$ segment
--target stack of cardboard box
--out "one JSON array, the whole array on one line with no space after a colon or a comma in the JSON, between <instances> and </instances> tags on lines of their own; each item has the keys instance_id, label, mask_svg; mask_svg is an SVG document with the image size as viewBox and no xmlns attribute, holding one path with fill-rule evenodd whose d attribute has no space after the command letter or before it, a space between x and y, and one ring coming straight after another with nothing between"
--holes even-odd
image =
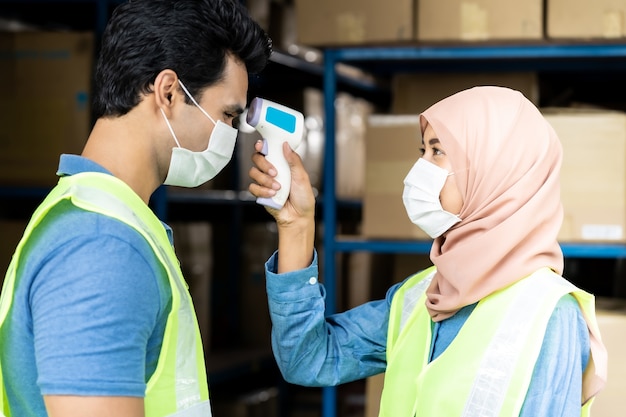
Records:
<instances>
[{"instance_id":1,"label":"stack of cardboard box","mask_svg":"<svg viewBox=\"0 0 626 417\"><path fill-rule=\"evenodd\" d=\"M297 31L299 42L308 45L328 46L335 45L378 44L421 41L534 40L543 38L543 0L477 0L471 1L449 0L404 0L387 3L373 0L365 1L342 1L322 0L314 2L306 0L296 0Z\"/></svg>"},{"instance_id":2,"label":"stack of cardboard box","mask_svg":"<svg viewBox=\"0 0 626 417\"><path fill-rule=\"evenodd\" d=\"M55 184L59 157L60 153L80 153L87 138L91 125L90 107L94 41L92 32L58 32L20 31L0 33L0 75L5 81L5 90L0 100L0 185L49 186Z\"/></svg>"}]
</instances>

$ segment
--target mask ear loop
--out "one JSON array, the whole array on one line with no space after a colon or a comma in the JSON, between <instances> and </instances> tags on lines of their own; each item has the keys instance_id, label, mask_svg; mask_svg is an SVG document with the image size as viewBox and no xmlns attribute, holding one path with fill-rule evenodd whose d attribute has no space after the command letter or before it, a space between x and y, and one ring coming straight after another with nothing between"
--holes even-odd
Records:
<instances>
[{"instance_id":1,"label":"mask ear loop","mask_svg":"<svg viewBox=\"0 0 626 417\"><path fill-rule=\"evenodd\" d=\"M171 133L175 141L177 146L180 148L182 148L180 145L178 140L169 121L166 116L162 108L160 108L161 113L163 116L167 126Z\"/></svg>"},{"instance_id":2,"label":"mask ear loop","mask_svg":"<svg viewBox=\"0 0 626 417\"><path fill-rule=\"evenodd\" d=\"M200 111L216 125L218 125L217 124L213 118L200 106L194 98L189 92L180 79L178 79L178 82L181 87L184 91L185 93Z\"/></svg>"}]
</instances>

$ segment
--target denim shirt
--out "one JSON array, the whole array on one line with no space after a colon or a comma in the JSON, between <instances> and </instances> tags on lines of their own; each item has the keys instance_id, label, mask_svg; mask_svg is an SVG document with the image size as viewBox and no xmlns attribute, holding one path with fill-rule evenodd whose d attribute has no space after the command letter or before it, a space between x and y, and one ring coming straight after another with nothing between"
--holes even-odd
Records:
<instances>
[{"instance_id":1,"label":"denim shirt","mask_svg":"<svg viewBox=\"0 0 626 417\"><path fill-rule=\"evenodd\" d=\"M318 282L318 260L316 252L312 263L308 268L277 275L278 255L276 251L266 263L266 282L272 326L272 347L276 361L286 381L303 386L333 386L364 378L384 372L386 368L386 342L391 302L395 293L402 283L395 284L387 292L385 299L368 302L347 311L325 317L325 287ZM580 416L581 410L582 375L589 358L590 347L587 326L577 302L570 294L559 301L549 321L543 343L520 415L524 417L537 417ZM463 308L449 319L434 324L431 351L431 361L440 355L452 341L476 305Z\"/></svg>"}]
</instances>

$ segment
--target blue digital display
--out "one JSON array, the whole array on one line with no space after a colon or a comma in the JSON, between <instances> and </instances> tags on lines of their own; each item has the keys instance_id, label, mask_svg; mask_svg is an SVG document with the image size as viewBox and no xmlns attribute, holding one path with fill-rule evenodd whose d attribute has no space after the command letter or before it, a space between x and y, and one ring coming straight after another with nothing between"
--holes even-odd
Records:
<instances>
[{"instance_id":1,"label":"blue digital display","mask_svg":"<svg viewBox=\"0 0 626 417\"><path fill-rule=\"evenodd\" d=\"M272 107L268 107L266 114L266 121L290 133L294 133L296 129L296 117L292 114L284 112L276 108Z\"/></svg>"}]
</instances>

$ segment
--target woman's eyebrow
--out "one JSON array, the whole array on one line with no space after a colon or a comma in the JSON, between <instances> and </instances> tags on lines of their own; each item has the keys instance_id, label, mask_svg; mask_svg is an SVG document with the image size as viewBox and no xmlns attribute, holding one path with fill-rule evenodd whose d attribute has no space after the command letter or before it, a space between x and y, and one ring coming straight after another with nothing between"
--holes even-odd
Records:
<instances>
[{"instance_id":1,"label":"woman's eyebrow","mask_svg":"<svg viewBox=\"0 0 626 417\"><path fill-rule=\"evenodd\" d=\"M430 138L428 142L430 146L432 146L441 142L439 140L438 138Z\"/></svg>"}]
</instances>

